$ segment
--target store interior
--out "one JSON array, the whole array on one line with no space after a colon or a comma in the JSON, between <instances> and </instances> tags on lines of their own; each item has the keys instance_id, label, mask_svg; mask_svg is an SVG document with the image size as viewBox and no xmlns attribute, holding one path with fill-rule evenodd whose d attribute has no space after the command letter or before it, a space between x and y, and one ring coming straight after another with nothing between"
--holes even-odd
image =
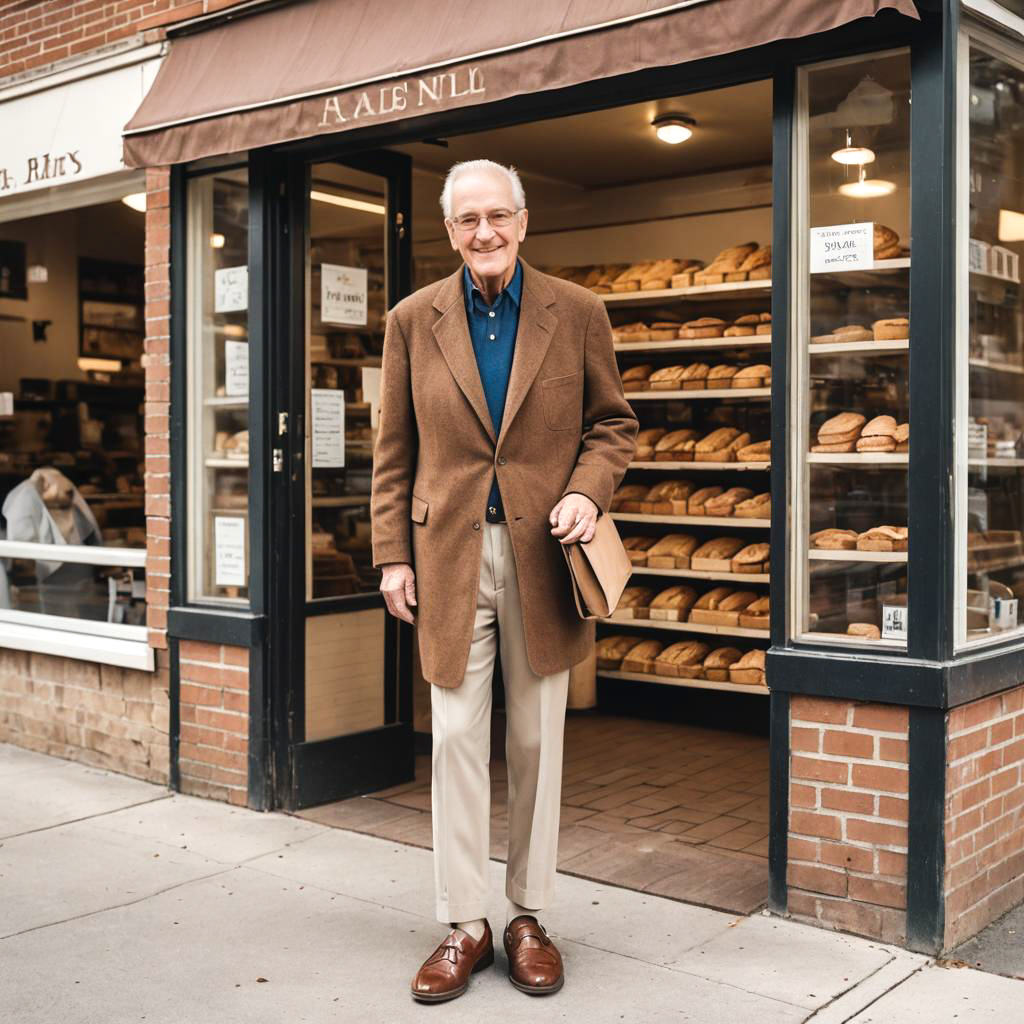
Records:
<instances>
[{"instance_id":1,"label":"store interior","mask_svg":"<svg viewBox=\"0 0 1024 1024\"><path fill-rule=\"evenodd\" d=\"M119 200L0 223L0 478L0 536L7 540L146 548L143 469L144 214ZM145 570L14 558L0 559L0 608L106 622L143 624L145 615Z\"/></svg>"}]
</instances>

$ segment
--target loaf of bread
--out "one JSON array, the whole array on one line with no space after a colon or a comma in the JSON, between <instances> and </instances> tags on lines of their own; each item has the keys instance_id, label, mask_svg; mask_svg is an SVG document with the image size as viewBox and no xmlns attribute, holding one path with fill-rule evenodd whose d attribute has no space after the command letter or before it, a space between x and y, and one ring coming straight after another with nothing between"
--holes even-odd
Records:
<instances>
[{"instance_id":1,"label":"loaf of bread","mask_svg":"<svg viewBox=\"0 0 1024 1024\"><path fill-rule=\"evenodd\" d=\"M678 321L655 321L650 325L649 334L649 339L654 341L671 340L677 338L679 329L681 325Z\"/></svg>"},{"instance_id":2,"label":"loaf of bread","mask_svg":"<svg viewBox=\"0 0 1024 1024\"><path fill-rule=\"evenodd\" d=\"M610 505L610 511L635 512L640 512L640 503L646 496L649 489L647 485L628 484L620 486L613 495Z\"/></svg>"},{"instance_id":3,"label":"loaf of bread","mask_svg":"<svg viewBox=\"0 0 1024 1024\"><path fill-rule=\"evenodd\" d=\"M653 588L644 586L627 586L623 591L619 601L614 611L614 615L626 618L648 618L647 609L655 593Z\"/></svg>"},{"instance_id":4,"label":"loaf of bread","mask_svg":"<svg viewBox=\"0 0 1024 1024\"><path fill-rule=\"evenodd\" d=\"M674 510L672 503L686 501L693 491L694 485L690 481L679 479L672 479L659 482L651 486L641 504L641 511L650 514L661 514L668 515L673 514Z\"/></svg>"},{"instance_id":5,"label":"loaf of bread","mask_svg":"<svg viewBox=\"0 0 1024 1024\"><path fill-rule=\"evenodd\" d=\"M755 332L759 335L770 335L772 322L770 313L763 313L758 315L760 322Z\"/></svg>"},{"instance_id":6,"label":"loaf of bread","mask_svg":"<svg viewBox=\"0 0 1024 1024\"><path fill-rule=\"evenodd\" d=\"M708 485L692 493L688 499L687 514L693 516L703 516L707 514L706 509L706 502L723 494L725 489L718 485Z\"/></svg>"},{"instance_id":7,"label":"loaf of bread","mask_svg":"<svg viewBox=\"0 0 1024 1024\"><path fill-rule=\"evenodd\" d=\"M684 323L678 334L681 339L694 339L722 337L725 329L728 325L726 321L712 317L704 317Z\"/></svg>"},{"instance_id":8,"label":"loaf of bread","mask_svg":"<svg viewBox=\"0 0 1024 1024\"><path fill-rule=\"evenodd\" d=\"M656 658L656 672L662 675L686 678L699 678L703 661L709 650L708 645L700 641L686 640L669 645Z\"/></svg>"},{"instance_id":9,"label":"loaf of bread","mask_svg":"<svg viewBox=\"0 0 1024 1024\"><path fill-rule=\"evenodd\" d=\"M909 320L906 316L877 320L873 325L873 336L876 341L900 340L909 338Z\"/></svg>"},{"instance_id":10,"label":"loaf of bread","mask_svg":"<svg viewBox=\"0 0 1024 1024\"><path fill-rule=\"evenodd\" d=\"M893 452L896 446L895 435L897 424L895 418L889 415L880 415L871 419L864 425L856 442L856 451L861 452Z\"/></svg>"},{"instance_id":11,"label":"loaf of bread","mask_svg":"<svg viewBox=\"0 0 1024 1024\"><path fill-rule=\"evenodd\" d=\"M765 462L770 461L771 453L771 444L770 440L766 440L746 445L736 450L735 456L737 461L744 462Z\"/></svg>"},{"instance_id":12,"label":"loaf of bread","mask_svg":"<svg viewBox=\"0 0 1024 1024\"><path fill-rule=\"evenodd\" d=\"M825 421L818 429L817 437L819 444L825 445L855 442L860 435L862 428L866 421L866 417L857 412L848 411L837 414Z\"/></svg>"},{"instance_id":13,"label":"loaf of bread","mask_svg":"<svg viewBox=\"0 0 1024 1024\"><path fill-rule=\"evenodd\" d=\"M656 443L666 434L666 428L662 427L640 429L635 440L634 461L647 461L653 458Z\"/></svg>"},{"instance_id":14,"label":"loaf of bread","mask_svg":"<svg viewBox=\"0 0 1024 1024\"><path fill-rule=\"evenodd\" d=\"M772 260L772 248L769 244L758 248L751 252L737 269L748 273L766 267L770 268Z\"/></svg>"},{"instance_id":15,"label":"loaf of bread","mask_svg":"<svg viewBox=\"0 0 1024 1024\"><path fill-rule=\"evenodd\" d=\"M644 536L632 536L621 539L632 565L646 566L649 550L656 542L657 538Z\"/></svg>"},{"instance_id":16,"label":"loaf of bread","mask_svg":"<svg viewBox=\"0 0 1024 1024\"><path fill-rule=\"evenodd\" d=\"M810 539L810 547L828 550L853 550L857 547L858 534L852 530L833 528L827 528L811 534Z\"/></svg>"},{"instance_id":17,"label":"loaf of bread","mask_svg":"<svg viewBox=\"0 0 1024 1024\"><path fill-rule=\"evenodd\" d=\"M897 426L893 436L896 443L895 451L900 452L909 452L909 423L905 422Z\"/></svg>"},{"instance_id":18,"label":"loaf of bread","mask_svg":"<svg viewBox=\"0 0 1024 1024\"><path fill-rule=\"evenodd\" d=\"M743 324L735 324L725 329L724 334L725 337L743 337L756 335L756 326Z\"/></svg>"},{"instance_id":19,"label":"loaf of bread","mask_svg":"<svg viewBox=\"0 0 1024 1024\"><path fill-rule=\"evenodd\" d=\"M718 364L710 369L707 376L706 385L707 389L720 389L732 387L732 378L737 374L737 367L729 364Z\"/></svg>"},{"instance_id":20,"label":"loaf of bread","mask_svg":"<svg viewBox=\"0 0 1024 1024\"><path fill-rule=\"evenodd\" d=\"M737 683L763 685L765 681L765 651L761 649L754 649L746 653L730 667L730 681Z\"/></svg>"},{"instance_id":21,"label":"loaf of bread","mask_svg":"<svg viewBox=\"0 0 1024 1024\"><path fill-rule=\"evenodd\" d=\"M744 547L745 542L738 537L718 537L704 543L694 551L691 557L691 568L695 570L701 570L727 572L731 571L731 559L738 551Z\"/></svg>"},{"instance_id":22,"label":"loaf of bread","mask_svg":"<svg viewBox=\"0 0 1024 1024\"><path fill-rule=\"evenodd\" d=\"M646 564L652 568L671 568L688 569L690 564L690 557L692 553L699 545L697 538L690 535L678 533L670 533L659 539L646 553Z\"/></svg>"},{"instance_id":23,"label":"loaf of bread","mask_svg":"<svg viewBox=\"0 0 1024 1024\"><path fill-rule=\"evenodd\" d=\"M623 658L621 665L621 671L655 674L655 659L665 646L663 642L655 639L644 639L631 648Z\"/></svg>"},{"instance_id":24,"label":"loaf of bread","mask_svg":"<svg viewBox=\"0 0 1024 1024\"><path fill-rule=\"evenodd\" d=\"M734 516L738 518L750 518L755 519L770 518L771 506L771 496L769 492L763 492L737 504L734 511Z\"/></svg>"},{"instance_id":25,"label":"loaf of bread","mask_svg":"<svg viewBox=\"0 0 1024 1024\"><path fill-rule=\"evenodd\" d=\"M614 343L625 343L629 342L650 340L649 328L644 322L634 322L612 327L612 338Z\"/></svg>"},{"instance_id":26,"label":"loaf of bread","mask_svg":"<svg viewBox=\"0 0 1024 1024\"><path fill-rule=\"evenodd\" d=\"M647 275L654 261L644 261L639 263L632 264L612 280L611 287L613 292L639 291L641 280Z\"/></svg>"},{"instance_id":27,"label":"loaf of bread","mask_svg":"<svg viewBox=\"0 0 1024 1024\"><path fill-rule=\"evenodd\" d=\"M718 609L721 602L733 592L734 588L727 586L717 586L701 595L695 603L694 610L704 610L713 611Z\"/></svg>"},{"instance_id":28,"label":"loaf of bread","mask_svg":"<svg viewBox=\"0 0 1024 1024\"><path fill-rule=\"evenodd\" d=\"M764 572L764 568L770 556L770 545L766 542L756 542L747 545L736 552L731 561L731 572L736 573L748 573L752 574Z\"/></svg>"},{"instance_id":29,"label":"loaf of bread","mask_svg":"<svg viewBox=\"0 0 1024 1024\"><path fill-rule=\"evenodd\" d=\"M733 427L721 427L713 431L696 443L695 448L695 457L700 461L715 461L712 456L717 458L717 454L727 450L735 441L742 436L740 431ZM733 461L730 457L727 461Z\"/></svg>"},{"instance_id":30,"label":"loaf of bread","mask_svg":"<svg viewBox=\"0 0 1024 1024\"><path fill-rule=\"evenodd\" d=\"M741 502L753 497L753 491L747 488L739 487L732 487L721 494L706 501L704 514L711 516L718 516L727 517L733 515L736 506Z\"/></svg>"},{"instance_id":31,"label":"loaf of bread","mask_svg":"<svg viewBox=\"0 0 1024 1024\"><path fill-rule=\"evenodd\" d=\"M649 378L653 370L652 364L641 364L636 366L630 367L623 371L621 375L623 389L627 391L636 390L646 390L649 385Z\"/></svg>"},{"instance_id":32,"label":"loaf of bread","mask_svg":"<svg viewBox=\"0 0 1024 1024\"><path fill-rule=\"evenodd\" d=\"M651 600L649 608L649 617L653 619L661 619L671 621L680 621L685 620L697 598L697 592L693 587L686 585L675 585L662 590Z\"/></svg>"},{"instance_id":33,"label":"loaf of bread","mask_svg":"<svg viewBox=\"0 0 1024 1024\"><path fill-rule=\"evenodd\" d=\"M641 281L640 290L644 291L666 289L670 287L672 279L676 274L695 269L699 265L698 261L687 259L661 259L655 261Z\"/></svg>"},{"instance_id":34,"label":"loaf of bread","mask_svg":"<svg viewBox=\"0 0 1024 1024\"><path fill-rule=\"evenodd\" d=\"M856 544L857 550L868 551L899 552L907 551L908 545L908 531L906 527L883 525L865 531L858 536Z\"/></svg>"},{"instance_id":35,"label":"loaf of bread","mask_svg":"<svg viewBox=\"0 0 1024 1024\"><path fill-rule=\"evenodd\" d=\"M694 284L704 284L719 283L724 280L725 274L737 272L749 256L759 248L756 242L750 242L727 248L719 253L705 268L694 275Z\"/></svg>"},{"instance_id":36,"label":"loaf of bread","mask_svg":"<svg viewBox=\"0 0 1024 1024\"><path fill-rule=\"evenodd\" d=\"M732 388L751 388L767 386L771 384L771 367L767 364L756 364L739 369L732 379Z\"/></svg>"},{"instance_id":37,"label":"loaf of bread","mask_svg":"<svg viewBox=\"0 0 1024 1024\"><path fill-rule=\"evenodd\" d=\"M847 635L876 640L881 639L881 632L879 626L869 623L862 623L857 622L848 624Z\"/></svg>"},{"instance_id":38,"label":"loaf of bread","mask_svg":"<svg viewBox=\"0 0 1024 1024\"><path fill-rule=\"evenodd\" d=\"M875 259L895 258L900 254L898 233L892 229L882 224L876 222L873 226L873 254Z\"/></svg>"},{"instance_id":39,"label":"loaf of bread","mask_svg":"<svg viewBox=\"0 0 1024 1024\"><path fill-rule=\"evenodd\" d=\"M648 379L650 390L675 390L680 388L680 382L686 369L681 365L672 365L653 371Z\"/></svg>"},{"instance_id":40,"label":"loaf of bread","mask_svg":"<svg viewBox=\"0 0 1024 1024\"><path fill-rule=\"evenodd\" d=\"M692 608L689 621L696 624L728 625L735 626L739 625L739 615L748 605L757 599L758 595L752 591L724 588L716 588L699 598Z\"/></svg>"},{"instance_id":41,"label":"loaf of bread","mask_svg":"<svg viewBox=\"0 0 1024 1024\"><path fill-rule=\"evenodd\" d=\"M665 433L654 446L654 460L659 461L692 461L694 448L696 443L700 436L700 432L689 427Z\"/></svg>"},{"instance_id":42,"label":"loaf of bread","mask_svg":"<svg viewBox=\"0 0 1024 1024\"><path fill-rule=\"evenodd\" d=\"M742 657L742 652L738 648L725 646L714 649L705 657L702 668L705 678L714 681L729 681L729 668Z\"/></svg>"},{"instance_id":43,"label":"loaf of bread","mask_svg":"<svg viewBox=\"0 0 1024 1024\"><path fill-rule=\"evenodd\" d=\"M852 324L838 327L827 334L818 336L812 336L811 342L815 344L822 343L841 343L873 340L873 332L861 325Z\"/></svg>"},{"instance_id":44,"label":"loaf of bread","mask_svg":"<svg viewBox=\"0 0 1024 1024\"><path fill-rule=\"evenodd\" d=\"M762 596L753 601L742 610L739 617L739 624L741 628L760 629L768 629L770 624L770 597Z\"/></svg>"},{"instance_id":45,"label":"loaf of bread","mask_svg":"<svg viewBox=\"0 0 1024 1024\"><path fill-rule=\"evenodd\" d=\"M609 669L618 669L625 655L640 642L640 638L621 635L614 635L600 638L595 645L596 659L598 668Z\"/></svg>"},{"instance_id":46,"label":"loaf of bread","mask_svg":"<svg viewBox=\"0 0 1024 1024\"><path fill-rule=\"evenodd\" d=\"M704 389L710 368L708 364L697 362L687 366L681 376L682 388L686 390Z\"/></svg>"}]
</instances>

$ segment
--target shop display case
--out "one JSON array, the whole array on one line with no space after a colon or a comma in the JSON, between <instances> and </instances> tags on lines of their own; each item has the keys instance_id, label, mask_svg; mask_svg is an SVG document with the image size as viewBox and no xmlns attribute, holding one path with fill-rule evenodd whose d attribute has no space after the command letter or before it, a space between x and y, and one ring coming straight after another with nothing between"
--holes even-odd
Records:
<instances>
[{"instance_id":1,"label":"shop display case","mask_svg":"<svg viewBox=\"0 0 1024 1024\"><path fill-rule=\"evenodd\" d=\"M189 596L194 600L244 604L248 599L249 553L249 405L250 385L248 339L248 177L246 169L215 172L190 180L188 191L189 216L188 223L188 406Z\"/></svg>"},{"instance_id":2,"label":"shop display case","mask_svg":"<svg viewBox=\"0 0 1024 1024\"><path fill-rule=\"evenodd\" d=\"M795 250L789 423L792 499L790 630L795 639L845 646L907 648L910 424L909 392L910 306L910 58L908 50L830 62L803 69L798 76L794 165Z\"/></svg>"}]
</instances>

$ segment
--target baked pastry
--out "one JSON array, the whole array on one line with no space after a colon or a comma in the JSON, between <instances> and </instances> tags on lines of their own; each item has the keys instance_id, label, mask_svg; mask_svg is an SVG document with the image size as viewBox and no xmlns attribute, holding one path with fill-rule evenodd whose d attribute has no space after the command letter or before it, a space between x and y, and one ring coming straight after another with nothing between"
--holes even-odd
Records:
<instances>
[{"instance_id":1,"label":"baked pastry","mask_svg":"<svg viewBox=\"0 0 1024 1024\"><path fill-rule=\"evenodd\" d=\"M702 663L709 651L709 646L701 641L685 640L667 646L657 657L655 669L658 674L686 678L699 678L702 671Z\"/></svg>"},{"instance_id":2,"label":"baked pastry","mask_svg":"<svg viewBox=\"0 0 1024 1024\"><path fill-rule=\"evenodd\" d=\"M737 373L737 367L727 364L718 364L710 369L707 376L706 385L707 389L719 389L732 387L732 379Z\"/></svg>"},{"instance_id":3,"label":"baked pastry","mask_svg":"<svg viewBox=\"0 0 1024 1024\"><path fill-rule=\"evenodd\" d=\"M753 336L756 332L756 327L752 325L735 324L725 329L724 334L725 337L732 337Z\"/></svg>"},{"instance_id":4,"label":"baked pastry","mask_svg":"<svg viewBox=\"0 0 1024 1024\"><path fill-rule=\"evenodd\" d=\"M702 598L695 604L690 614L690 621L694 623L737 626L739 622L739 614L759 596L755 592L744 590L729 590L726 588L716 588L714 590L727 589L725 594L718 594L713 591L714 596L707 606L701 607Z\"/></svg>"},{"instance_id":5,"label":"baked pastry","mask_svg":"<svg viewBox=\"0 0 1024 1024\"><path fill-rule=\"evenodd\" d=\"M649 386L649 378L654 368L651 364L641 364L636 366L630 367L623 371L621 375L622 384L625 391L638 390L646 390Z\"/></svg>"},{"instance_id":6,"label":"baked pastry","mask_svg":"<svg viewBox=\"0 0 1024 1024\"><path fill-rule=\"evenodd\" d=\"M742 462L756 462L769 461L771 456L771 444L770 440L766 440L746 445L736 451L736 460Z\"/></svg>"},{"instance_id":7,"label":"baked pastry","mask_svg":"<svg viewBox=\"0 0 1024 1024\"><path fill-rule=\"evenodd\" d=\"M666 428L662 427L640 429L635 440L634 461L642 461L652 459L657 442L666 434Z\"/></svg>"},{"instance_id":8,"label":"baked pastry","mask_svg":"<svg viewBox=\"0 0 1024 1024\"><path fill-rule=\"evenodd\" d=\"M728 325L726 321L712 317L704 317L684 323L678 334L681 339L691 339L714 338L722 337L725 329Z\"/></svg>"},{"instance_id":9,"label":"baked pastry","mask_svg":"<svg viewBox=\"0 0 1024 1024\"><path fill-rule=\"evenodd\" d=\"M726 536L715 538L702 544L692 553L690 565L693 570L721 571L726 572L731 571L731 558L744 547L745 541L739 538Z\"/></svg>"},{"instance_id":10,"label":"baked pastry","mask_svg":"<svg viewBox=\"0 0 1024 1024\"><path fill-rule=\"evenodd\" d=\"M725 488L719 485L710 485L701 488L689 495L687 506L687 514L693 516L706 516L706 504L708 500L713 499L724 493Z\"/></svg>"},{"instance_id":11,"label":"baked pastry","mask_svg":"<svg viewBox=\"0 0 1024 1024\"><path fill-rule=\"evenodd\" d=\"M770 492L763 492L737 504L733 513L736 518L749 518L754 519L769 518L771 510L771 497Z\"/></svg>"},{"instance_id":12,"label":"baked pastry","mask_svg":"<svg viewBox=\"0 0 1024 1024\"><path fill-rule=\"evenodd\" d=\"M704 677L713 681L729 681L729 668L742 657L742 653L738 648L725 646L717 648L709 653L704 659L703 666Z\"/></svg>"},{"instance_id":13,"label":"baked pastry","mask_svg":"<svg viewBox=\"0 0 1024 1024\"><path fill-rule=\"evenodd\" d=\"M738 574L743 573L754 574L764 572L766 564L770 556L770 545L765 542L756 542L747 545L739 550L731 559L731 571Z\"/></svg>"},{"instance_id":14,"label":"baked pastry","mask_svg":"<svg viewBox=\"0 0 1024 1024\"><path fill-rule=\"evenodd\" d=\"M768 629L770 622L770 598L766 595L753 601L740 613L739 620L740 627L754 629Z\"/></svg>"},{"instance_id":15,"label":"baked pastry","mask_svg":"<svg viewBox=\"0 0 1024 1024\"><path fill-rule=\"evenodd\" d=\"M817 439L820 445L842 444L856 441L866 421L866 417L858 413L852 412L842 412L825 421L819 428L817 435Z\"/></svg>"},{"instance_id":16,"label":"baked pastry","mask_svg":"<svg viewBox=\"0 0 1024 1024\"><path fill-rule=\"evenodd\" d=\"M615 343L649 340L649 329L645 323L641 322L634 322L612 327L612 338Z\"/></svg>"},{"instance_id":17,"label":"baked pastry","mask_svg":"<svg viewBox=\"0 0 1024 1024\"><path fill-rule=\"evenodd\" d=\"M721 494L705 501L705 514L709 516L726 517L733 515L736 505L743 501L753 497L753 490L739 486L730 488Z\"/></svg>"},{"instance_id":18,"label":"baked pastry","mask_svg":"<svg viewBox=\"0 0 1024 1024\"><path fill-rule=\"evenodd\" d=\"M753 388L766 386L771 383L771 367L766 364L756 364L740 368L732 379L732 388Z\"/></svg>"},{"instance_id":19,"label":"baked pastry","mask_svg":"<svg viewBox=\"0 0 1024 1024\"><path fill-rule=\"evenodd\" d=\"M671 515L674 511L673 503L687 500L695 487L690 481L673 479L659 482L651 486L641 503L640 511L649 514Z\"/></svg>"},{"instance_id":20,"label":"baked pastry","mask_svg":"<svg viewBox=\"0 0 1024 1024\"><path fill-rule=\"evenodd\" d=\"M895 451L900 452L909 452L909 423L902 423L897 426L893 436L896 443Z\"/></svg>"},{"instance_id":21,"label":"baked pastry","mask_svg":"<svg viewBox=\"0 0 1024 1024\"><path fill-rule=\"evenodd\" d=\"M635 637L620 635L613 635L600 638L595 645L597 667L605 669L618 669L625 655L642 640Z\"/></svg>"},{"instance_id":22,"label":"baked pastry","mask_svg":"<svg viewBox=\"0 0 1024 1024\"><path fill-rule=\"evenodd\" d=\"M666 289L670 287L673 276L688 270L692 270L699 265L697 261L686 259L661 259L655 261L641 280L640 287L642 291Z\"/></svg>"},{"instance_id":23,"label":"baked pastry","mask_svg":"<svg viewBox=\"0 0 1024 1024\"><path fill-rule=\"evenodd\" d=\"M846 442L819 444L811 445L811 453L851 453L855 451L856 443L853 439Z\"/></svg>"},{"instance_id":24,"label":"baked pastry","mask_svg":"<svg viewBox=\"0 0 1024 1024\"><path fill-rule=\"evenodd\" d=\"M646 564L652 568L668 568L689 569L692 552L698 548L699 542L697 538L690 535L678 533L670 533L657 540L646 553Z\"/></svg>"},{"instance_id":25,"label":"baked pastry","mask_svg":"<svg viewBox=\"0 0 1024 1024\"><path fill-rule=\"evenodd\" d=\"M671 365L652 372L648 380L650 390L678 390L685 368L681 365Z\"/></svg>"},{"instance_id":26,"label":"baked pastry","mask_svg":"<svg viewBox=\"0 0 1024 1024\"><path fill-rule=\"evenodd\" d=\"M735 462L735 452L750 443L750 433L742 433L734 427L722 427L713 431L695 444L695 460L712 462L719 461Z\"/></svg>"},{"instance_id":27,"label":"baked pastry","mask_svg":"<svg viewBox=\"0 0 1024 1024\"><path fill-rule=\"evenodd\" d=\"M699 285L703 284L720 283L724 280L726 274L737 272L749 256L759 248L756 242L750 242L727 248L722 251L702 270L694 274L694 283Z\"/></svg>"},{"instance_id":28,"label":"baked pastry","mask_svg":"<svg viewBox=\"0 0 1024 1024\"><path fill-rule=\"evenodd\" d=\"M666 433L654 445L653 456L656 461L692 461L695 445L700 436L699 431L689 428L684 428Z\"/></svg>"},{"instance_id":29,"label":"baked pastry","mask_svg":"<svg viewBox=\"0 0 1024 1024\"><path fill-rule=\"evenodd\" d=\"M653 588L645 586L626 586L612 615L628 618L648 618L647 609L655 593Z\"/></svg>"},{"instance_id":30,"label":"baked pastry","mask_svg":"<svg viewBox=\"0 0 1024 1024\"><path fill-rule=\"evenodd\" d=\"M655 659L665 646L663 642L655 639L645 639L640 641L629 650L623 658L621 665L622 671L654 674L655 670Z\"/></svg>"},{"instance_id":31,"label":"baked pastry","mask_svg":"<svg viewBox=\"0 0 1024 1024\"><path fill-rule=\"evenodd\" d=\"M828 528L813 533L810 537L810 547L828 550L853 550L857 547L858 534L852 530L833 528Z\"/></svg>"},{"instance_id":32,"label":"baked pastry","mask_svg":"<svg viewBox=\"0 0 1024 1024\"><path fill-rule=\"evenodd\" d=\"M739 267L738 270L749 274L755 271L767 268L770 270L772 259L772 248L769 244L759 248L750 253Z\"/></svg>"},{"instance_id":33,"label":"baked pastry","mask_svg":"<svg viewBox=\"0 0 1024 1024\"><path fill-rule=\"evenodd\" d=\"M761 335L771 335L771 323L772 325L771 313L761 313L759 316L759 323L756 329L756 334Z\"/></svg>"},{"instance_id":34,"label":"baked pastry","mask_svg":"<svg viewBox=\"0 0 1024 1024\"><path fill-rule=\"evenodd\" d=\"M876 341L895 340L901 340L909 338L909 320L906 316L877 320L873 325L873 336Z\"/></svg>"},{"instance_id":35,"label":"baked pastry","mask_svg":"<svg viewBox=\"0 0 1024 1024\"><path fill-rule=\"evenodd\" d=\"M899 251L898 247L899 239L899 234L892 229L877 222L873 224L873 243L874 259L884 258L881 254L889 251L894 247Z\"/></svg>"},{"instance_id":36,"label":"baked pastry","mask_svg":"<svg viewBox=\"0 0 1024 1024\"><path fill-rule=\"evenodd\" d=\"M617 276L626 268L626 264L614 264L596 268L592 274L588 276L588 280L593 282L585 285L590 290L598 294L606 294L612 291L612 284Z\"/></svg>"},{"instance_id":37,"label":"baked pastry","mask_svg":"<svg viewBox=\"0 0 1024 1024\"><path fill-rule=\"evenodd\" d=\"M889 415L879 415L867 422L863 427L860 435L856 442L856 451L861 452L891 452L895 450L896 442L894 437L897 426L895 418Z\"/></svg>"},{"instance_id":38,"label":"baked pastry","mask_svg":"<svg viewBox=\"0 0 1024 1024\"><path fill-rule=\"evenodd\" d=\"M678 337L678 331L681 324L677 321L655 321L650 325L649 334L649 340L655 341L668 340L672 340Z\"/></svg>"},{"instance_id":39,"label":"baked pastry","mask_svg":"<svg viewBox=\"0 0 1024 1024\"><path fill-rule=\"evenodd\" d=\"M684 621L697 598L697 592L692 586L684 585L675 585L662 590L651 600L649 608L649 618L654 619L660 619L672 621Z\"/></svg>"},{"instance_id":40,"label":"baked pastry","mask_svg":"<svg viewBox=\"0 0 1024 1024\"><path fill-rule=\"evenodd\" d=\"M611 286L612 292L626 292L639 290L641 281L648 273L654 261L644 261L629 266L613 279Z\"/></svg>"},{"instance_id":41,"label":"baked pastry","mask_svg":"<svg viewBox=\"0 0 1024 1024\"><path fill-rule=\"evenodd\" d=\"M847 634L853 636L876 640L881 638L881 632L878 626L870 623L858 623L850 623L847 628Z\"/></svg>"},{"instance_id":42,"label":"baked pastry","mask_svg":"<svg viewBox=\"0 0 1024 1024\"><path fill-rule=\"evenodd\" d=\"M857 550L866 551L901 552L906 551L908 546L908 529L905 527L882 525L863 532L858 537L856 545Z\"/></svg>"},{"instance_id":43,"label":"baked pastry","mask_svg":"<svg viewBox=\"0 0 1024 1024\"><path fill-rule=\"evenodd\" d=\"M694 283L694 276L696 272L703 268L704 264L702 261L693 260L691 267L684 270L673 275L670 281L670 287L674 289L685 288L691 287Z\"/></svg>"},{"instance_id":44,"label":"baked pastry","mask_svg":"<svg viewBox=\"0 0 1024 1024\"><path fill-rule=\"evenodd\" d=\"M641 512L640 503L646 496L650 486L644 485L629 484L620 486L613 496L609 507L609 511L634 512Z\"/></svg>"},{"instance_id":45,"label":"baked pastry","mask_svg":"<svg viewBox=\"0 0 1024 1024\"><path fill-rule=\"evenodd\" d=\"M701 389L705 388L706 381L710 368L707 364L698 362L688 365L683 372L681 376L681 385L684 390Z\"/></svg>"},{"instance_id":46,"label":"baked pastry","mask_svg":"<svg viewBox=\"0 0 1024 1024\"><path fill-rule=\"evenodd\" d=\"M737 683L763 685L765 681L765 651L761 649L753 649L745 654L730 667L730 681Z\"/></svg>"},{"instance_id":47,"label":"baked pastry","mask_svg":"<svg viewBox=\"0 0 1024 1024\"><path fill-rule=\"evenodd\" d=\"M657 541L655 537L641 536L631 536L622 539L622 543L632 565L646 566L649 551Z\"/></svg>"}]
</instances>

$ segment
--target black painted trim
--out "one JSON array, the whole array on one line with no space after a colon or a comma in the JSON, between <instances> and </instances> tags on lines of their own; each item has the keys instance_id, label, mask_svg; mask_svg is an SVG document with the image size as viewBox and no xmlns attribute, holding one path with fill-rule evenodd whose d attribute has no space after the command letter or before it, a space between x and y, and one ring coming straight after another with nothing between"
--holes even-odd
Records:
<instances>
[{"instance_id":1,"label":"black painted trim","mask_svg":"<svg viewBox=\"0 0 1024 1024\"><path fill-rule=\"evenodd\" d=\"M273 806L273 796L270 729L272 720L268 712L269 703L267 666L268 654L265 643L250 649L248 676L249 704L249 723L247 765L247 807L256 810L271 810Z\"/></svg>"},{"instance_id":2,"label":"black painted trim","mask_svg":"<svg viewBox=\"0 0 1024 1024\"><path fill-rule=\"evenodd\" d=\"M187 181L182 164L171 167L170 188L170 382L169 427L171 579L170 584L170 602L172 606L184 604L186 591L185 576L187 561L187 438L186 418L187 398L187 240Z\"/></svg>"},{"instance_id":3,"label":"black painted trim","mask_svg":"<svg viewBox=\"0 0 1024 1024\"><path fill-rule=\"evenodd\" d=\"M909 787L907 893L907 945L916 952L939 954L943 947L945 916L943 889L945 864L944 811L945 807L947 720L946 713L940 709L915 707L910 709L909 728Z\"/></svg>"},{"instance_id":4,"label":"black painted trim","mask_svg":"<svg viewBox=\"0 0 1024 1024\"><path fill-rule=\"evenodd\" d=\"M972 654L959 656L947 669L945 706L950 708L965 704L1024 683L1024 651L1018 646L1008 646L998 650L984 649Z\"/></svg>"},{"instance_id":5,"label":"black painted trim","mask_svg":"<svg viewBox=\"0 0 1024 1024\"><path fill-rule=\"evenodd\" d=\"M788 841L790 730L790 694L773 690L770 699L770 784L769 807L769 859L770 889L769 906L777 913L785 913L788 905Z\"/></svg>"},{"instance_id":6,"label":"black painted trim","mask_svg":"<svg viewBox=\"0 0 1024 1024\"><path fill-rule=\"evenodd\" d=\"M180 646L177 639L169 637L168 645L169 651L169 685L168 689L169 705L168 739L169 743L169 788L176 792L181 792L180 759Z\"/></svg>"},{"instance_id":7,"label":"black painted trim","mask_svg":"<svg viewBox=\"0 0 1024 1024\"><path fill-rule=\"evenodd\" d=\"M170 608L168 615L168 635L173 638L217 644L223 644L246 647L254 647L262 644L267 631L267 617L249 612L224 609L214 610L208 607L187 606Z\"/></svg>"}]
</instances>

